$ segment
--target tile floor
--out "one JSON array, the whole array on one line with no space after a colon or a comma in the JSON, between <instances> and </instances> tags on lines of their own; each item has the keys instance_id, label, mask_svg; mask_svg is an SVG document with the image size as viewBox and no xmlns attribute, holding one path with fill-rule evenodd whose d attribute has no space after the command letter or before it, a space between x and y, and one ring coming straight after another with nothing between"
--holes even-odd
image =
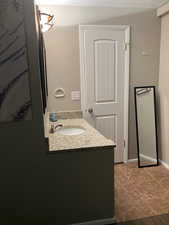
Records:
<instances>
[{"instance_id":1,"label":"tile floor","mask_svg":"<svg viewBox=\"0 0 169 225\"><path fill-rule=\"evenodd\" d=\"M116 217L118 222L128 221L147 217L160 215L169 213L169 170L168 170L162 166L155 167L141 168L137 168L137 164L135 161L134 163L120 164L115 165L115 181L116 203Z\"/></svg>"}]
</instances>

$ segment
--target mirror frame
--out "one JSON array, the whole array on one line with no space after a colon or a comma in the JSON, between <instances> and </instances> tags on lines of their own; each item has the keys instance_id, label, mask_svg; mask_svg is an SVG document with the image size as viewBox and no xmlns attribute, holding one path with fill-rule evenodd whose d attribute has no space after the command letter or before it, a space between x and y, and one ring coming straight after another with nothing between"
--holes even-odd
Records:
<instances>
[{"instance_id":1,"label":"mirror frame","mask_svg":"<svg viewBox=\"0 0 169 225\"><path fill-rule=\"evenodd\" d=\"M158 166L159 165L158 148L158 141L157 124L157 119L156 102L156 87L154 86L137 86L135 87L134 88L134 92L135 108L135 114L136 126L136 130L137 146L138 163L138 167L140 168L151 167ZM140 156L139 152L140 154L139 143L139 139L138 122L137 109L137 105L136 90L139 88L151 88L153 89L154 97L154 105L155 121L155 132L156 138L155 136L156 140L156 151L157 163L148 165L149 164L145 165L141 165L140 160Z\"/></svg>"}]
</instances>

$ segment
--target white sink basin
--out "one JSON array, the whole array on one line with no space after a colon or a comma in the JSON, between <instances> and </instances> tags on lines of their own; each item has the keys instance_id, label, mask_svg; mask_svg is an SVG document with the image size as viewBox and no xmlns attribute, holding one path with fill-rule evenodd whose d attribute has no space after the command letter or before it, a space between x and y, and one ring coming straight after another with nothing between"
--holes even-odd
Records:
<instances>
[{"instance_id":1,"label":"white sink basin","mask_svg":"<svg viewBox=\"0 0 169 225\"><path fill-rule=\"evenodd\" d=\"M65 127L59 128L56 130L56 133L64 135L70 135L68 136L75 135L79 135L85 132L85 129L80 127L67 127L69 126Z\"/></svg>"}]
</instances>

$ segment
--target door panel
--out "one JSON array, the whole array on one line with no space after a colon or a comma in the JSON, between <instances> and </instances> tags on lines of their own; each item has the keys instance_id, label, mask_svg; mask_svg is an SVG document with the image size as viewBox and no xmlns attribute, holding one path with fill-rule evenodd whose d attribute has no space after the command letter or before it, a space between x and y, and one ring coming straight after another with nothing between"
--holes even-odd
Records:
<instances>
[{"instance_id":1,"label":"door panel","mask_svg":"<svg viewBox=\"0 0 169 225\"><path fill-rule=\"evenodd\" d=\"M95 46L94 44L95 50L95 85L96 83L95 90L96 101L97 103L102 102L110 102L115 101L116 95L116 83L115 85L116 79L116 60L115 62L116 56L116 42L111 40L97 40L99 41L95 41Z\"/></svg>"},{"instance_id":2,"label":"door panel","mask_svg":"<svg viewBox=\"0 0 169 225\"><path fill-rule=\"evenodd\" d=\"M102 133L104 133L104 136L109 139L112 139L116 144L117 140L117 134L116 130L117 132L116 126L117 128L117 119L116 115L111 115L113 116L104 116L96 117L96 129Z\"/></svg>"},{"instance_id":3,"label":"door panel","mask_svg":"<svg viewBox=\"0 0 169 225\"><path fill-rule=\"evenodd\" d=\"M92 29L84 30L83 35L83 49L85 81L85 91L86 98L85 102L84 116L88 121L92 125L97 129L106 137L113 140L117 146L115 150L115 162L123 162L124 142L124 82L125 60L125 52L124 48L125 38L125 30L107 29L103 26L99 26Z\"/></svg>"}]
</instances>

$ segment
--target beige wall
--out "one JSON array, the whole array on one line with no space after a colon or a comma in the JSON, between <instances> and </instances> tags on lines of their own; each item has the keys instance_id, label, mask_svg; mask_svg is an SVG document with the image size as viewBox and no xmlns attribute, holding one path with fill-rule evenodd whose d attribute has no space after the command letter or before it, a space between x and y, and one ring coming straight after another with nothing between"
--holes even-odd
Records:
<instances>
[{"instance_id":1,"label":"beige wall","mask_svg":"<svg viewBox=\"0 0 169 225\"><path fill-rule=\"evenodd\" d=\"M161 40L160 61L160 65L159 86L159 95L160 115L160 130L159 132L161 137L160 138L161 159L168 164L169 164L169 13L162 17L161 22Z\"/></svg>"},{"instance_id":2,"label":"beige wall","mask_svg":"<svg viewBox=\"0 0 169 225\"><path fill-rule=\"evenodd\" d=\"M143 11L147 11L150 9L140 8L123 8L103 7L96 7L84 6L86 7L80 6L49 6L45 5L47 6L40 6L41 11L49 13L55 15L56 20L55 21L55 26L72 26L80 24L85 24L94 23L108 19L110 19L126 15L130 15L138 13Z\"/></svg>"},{"instance_id":3,"label":"beige wall","mask_svg":"<svg viewBox=\"0 0 169 225\"><path fill-rule=\"evenodd\" d=\"M130 102L129 111L130 109L129 118L129 158L137 158L136 136L135 121L134 98L134 94L133 87L137 85L158 85L159 60L160 40L160 19L157 18L155 10L154 10L117 17L111 16L113 17L103 21L103 20L95 22L93 20L86 23L91 24L98 24L127 25L131 25L131 48L130 71ZM72 102L70 98L70 90L80 90L80 74L78 42L78 28L75 24L74 26L68 26L56 27L51 31L45 34L48 58L48 71L49 89L50 93L49 98L49 110L72 110L80 108L80 102ZM68 92L66 101L56 101L52 95L53 89L59 86L59 87L64 87ZM145 56L141 52L145 52L149 55ZM86 17L88 14L86 8ZM79 13L77 8L77 13Z\"/></svg>"},{"instance_id":4,"label":"beige wall","mask_svg":"<svg viewBox=\"0 0 169 225\"><path fill-rule=\"evenodd\" d=\"M76 110L80 109L80 101L71 101L71 91L80 91L80 74L79 57L78 28L70 26L72 27L56 27L53 31L45 33L45 38L47 54L47 60L48 80L49 92L48 111L57 111ZM54 98L54 90L58 88L64 88L66 94L64 98Z\"/></svg>"}]
</instances>

